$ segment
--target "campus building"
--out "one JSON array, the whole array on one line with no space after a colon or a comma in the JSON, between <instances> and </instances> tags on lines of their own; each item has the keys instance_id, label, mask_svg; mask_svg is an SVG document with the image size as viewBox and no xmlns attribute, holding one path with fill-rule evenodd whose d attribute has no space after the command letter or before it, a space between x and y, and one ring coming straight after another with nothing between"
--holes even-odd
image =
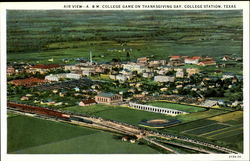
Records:
<instances>
[{"instance_id":1,"label":"campus building","mask_svg":"<svg viewBox=\"0 0 250 161\"><path fill-rule=\"evenodd\" d=\"M98 103L104 103L109 104L122 102L123 100L122 96L117 94L109 93L101 93L96 96L95 97L95 101Z\"/></svg>"},{"instance_id":2,"label":"campus building","mask_svg":"<svg viewBox=\"0 0 250 161\"><path fill-rule=\"evenodd\" d=\"M79 106L88 106L93 105L97 103L94 99L89 99L85 100L82 100L79 104Z\"/></svg>"},{"instance_id":3,"label":"campus building","mask_svg":"<svg viewBox=\"0 0 250 161\"><path fill-rule=\"evenodd\" d=\"M175 81L175 77L169 76L155 76L154 79L154 81L159 82L174 82Z\"/></svg>"},{"instance_id":4,"label":"campus building","mask_svg":"<svg viewBox=\"0 0 250 161\"><path fill-rule=\"evenodd\" d=\"M81 75L80 74L68 73L62 73L60 74L51 74L46 76L45 79L45 80L52 81L60 81L58 80L68 78L71 79L80 79L81 77Z\"/></svg>"}]
</instances>

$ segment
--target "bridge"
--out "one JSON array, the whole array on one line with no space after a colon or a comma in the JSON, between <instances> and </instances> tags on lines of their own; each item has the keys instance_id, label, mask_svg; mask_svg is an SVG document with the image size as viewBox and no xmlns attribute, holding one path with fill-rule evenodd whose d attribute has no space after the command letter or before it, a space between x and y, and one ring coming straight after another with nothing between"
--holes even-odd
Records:
<instances>
[{"instance_id":1,"label":"bridge","mask_svg":"<svg viewBox=\"0 0 250 161\"><path fill-rule=\"evenodd\" d=\"M142 110L150 112L159 113L170 115L175 116L181 114L188 114L188 112L178 110L166 108L158 107L149 105L145 105L136 103L129 102L129 106L133 108Z\"/></svg>"}]
</instances>

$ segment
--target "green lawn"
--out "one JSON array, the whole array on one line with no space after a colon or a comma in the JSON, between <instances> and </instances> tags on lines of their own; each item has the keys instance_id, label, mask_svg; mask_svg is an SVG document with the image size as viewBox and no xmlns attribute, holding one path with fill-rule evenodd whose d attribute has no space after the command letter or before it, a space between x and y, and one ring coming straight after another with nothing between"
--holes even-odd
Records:
<instances>
[{"instance_id":1,"label":"green lawn","mask_svg":"<svg viewBox=\"0 0 250 161\"><path fill-rule=\"evenodd\" d=\"M149 102L146 104L158 107L161 107L166 108L179 110L187 112L197 112L204 111L207 109L193 106L178 104L171 103L165 102L155 101L157 102Z\"/></svg>"},{"instance_id":2,"label":"green lawn","mask_svg":"<svg viewBox=\"0 0 250 161\"><path fill-rule=\"evenodd\" d=\"M79 153L86 154L138 154L159 153L159 152L145 145L140 145L136 143L132 144L128 142L124 142L119 139L110 133L97 130L72 125L68 124L55 122L41 119L24 116L19 116L8 118L8 153L17 154L81 154Z\"/></svg>"},{"instance_id":3,"label":"green lawn","mask_svg":"<svg viewBox=\"0 0 250 161\"><path fill-rule=\"evenodd\" d=\"M155 150L150 148L150 147L144 145L140 145L136 143L134 144L129 143L131 142L124 142L120 140L116 139L110 134L106 132L100 132L90 135L86 135L72 138L67 140L64 140L52 143L29 148L14 152L18 154L22 153L37 154L37 153L42 154L82 154L135 154L151 154L160 153Z\"/></svg>"},{"instance_id":4,"label":"green lawn","mask_svg":"<svg viewBox=\"0 0 250 161\"><path fill-rule=\"evenodd\" d=\"M97 132L99 131L83 128L79 128L79 127L61 123L44 120L25 116L16 116L18 117L14 117L8 118L8 124L7 128L8 134L8 153L11 153L15 151L31 147L38 146L43 144L47 144L60 141L69 139L75 137L92 134Z\"/></svg>"}]
</instances>

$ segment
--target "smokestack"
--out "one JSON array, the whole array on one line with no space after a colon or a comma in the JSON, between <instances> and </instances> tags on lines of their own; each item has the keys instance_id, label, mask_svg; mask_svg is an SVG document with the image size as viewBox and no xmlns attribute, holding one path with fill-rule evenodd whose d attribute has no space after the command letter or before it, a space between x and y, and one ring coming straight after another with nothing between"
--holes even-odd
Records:
<instances>
[{"instance_id":1,"label":"smokestack","mask_svg":"<svg viewBox=\"0 0 250 161\"><path fill-rule=\"evenodd\" d=\"M90 62L92 66L92 52L90 50Z\"/></svg>"}]
</instances>

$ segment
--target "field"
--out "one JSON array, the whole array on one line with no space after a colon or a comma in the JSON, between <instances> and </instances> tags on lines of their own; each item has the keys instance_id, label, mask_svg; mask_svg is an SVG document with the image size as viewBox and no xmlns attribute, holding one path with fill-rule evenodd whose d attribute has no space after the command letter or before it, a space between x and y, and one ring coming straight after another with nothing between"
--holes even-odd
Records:
<instances>
[{"instance_id":1,"label":"field","mask_svg":"<svg viewBox=\"0 0 250 161\"><path fill-rule=\"evenodd\" d=\"M81 154L134 154L138 154L142 153L146 154L151 153L160 153L155 150L145 145L133 144L119 140L114 135L110 133L92 129L61 123L35 118L24 116L17 116L15 117L8 118L8 153L15 154Z\"/></svg>"},{"instance_id":2,"label":"field","mask_svg":"<svg viewBox=\"0 0 250 161\"><path fill-rule=\"evenodd\" d=\"M7 56L8 62L21 61L32 63L52 63L47 60L53 58L55 63L63 63L62 59L69 59L69 63L74 63L76 58L81 58L88 59L90 50L93 54L93 60L99 62L108 62L114 59L120 59L121 61L134 60L139 57L146 56L156 59L164 59L172 54L182 55L213 56L217 59L225 55L233 55L242 56L242 11L135 11L62 11L8 11L7 16L7 42L8 52Z\"/></svg>"},{"instance_id":3,"label":"field","mask_svg":"<svg viewBox=\"0 0 250 161\"><path fill-rule=\"evenodd\" d=\"M187 135L200 137L201 138L205 138L223 145L231 147L236 150L242 152L243 150L243 123L243 112L241 111L234 111L236 112L231 112L208 118L195 121L179 125L165 129L167 131L173 131Z\"/></svg>"},{"instance_id":4,"label":"field","mask_svg":"<svg viewBox=\"0 0 250 161\"><path fill-rule=\"evenodd\" d=\"M206 133L210 133L208 132L214 131L228 127L230 126L226 125L220 124L215 123L217 124L213 124L197 128L185 131L185 133L196 135L200 135Z\"/></svg>"},{"instance_id":5,"label":"field","mask_svg":"<svg viewBox=\"0 0 250 161\"><path fill-rule=\"evenodd\" d=\"M161 107L166 108L179 110L187 112L197 112L204 111L207 109L193 106L178 104L164 102L160 102L156 101L158 102L149 102L146 104L158 107Z\"/></svg>"},{"instance_id":6,"label":"field","mask_svg":"<svg viewBox=\"0 0 250 161\"><path fill-rule=\"evenodd\" d=\"M105 119L109 119L123 122L135 125L138 125L139 122L143 120L152 119L170 119L173 117L165 115L149 112L139 110L135 110L130 108L117 106L112 106L108 105L98 104L99 105L85 106L86 107L74 106L65 108L62 110L76 112L80 113L84 113L90 115L98 117L101 117Z\"/></svg>"}]
</instances>

